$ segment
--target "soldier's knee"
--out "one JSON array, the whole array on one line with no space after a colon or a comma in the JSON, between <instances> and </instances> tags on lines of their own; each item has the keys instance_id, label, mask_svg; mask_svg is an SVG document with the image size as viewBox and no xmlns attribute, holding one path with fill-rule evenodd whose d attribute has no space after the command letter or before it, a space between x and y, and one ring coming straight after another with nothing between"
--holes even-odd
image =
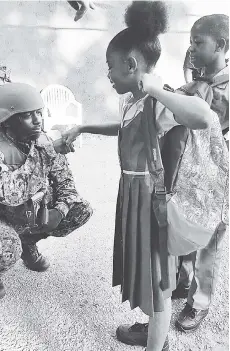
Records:
<instances>
[{"instance_id":1,"label":"soldier's knee","mask_svg":"<svg viewBox=\"0 0 230 351\"><path fill-rule=\"evenodd\" d=\"M89 220L93 213L93 210L88 201L82 200L82 202L76 203L71 209L68 213L66 217L62 220L57 228L48 234L49 236L62 237L66 236L82 226Z\"/></svg>"},{"instance_id":2,"label":"soldier's knee","mask_svg":"<svg viewBox=\"0 0 230 351\"><path fill-rule=\"evenodd\" d=\"M89 220L93 213L93 210L89 202L83 199L81 203L76 203L67 215L66 221L67 220L69 220L73 227L73 231L74 230L84 225Z\"/></svg>"},{"instance_id":3,"label":"soldier's knee","mask_svg":"<svg viewBox=\"0 0 230 351\"><path fill-rule=\"evenodd\" d=\"M22 252L21 243L20 239L18 235L14 230L13 228L4 223L0 222L0 272L3 272L7 270L13 266L20 257Z\"/></svg>"}]
</instances>

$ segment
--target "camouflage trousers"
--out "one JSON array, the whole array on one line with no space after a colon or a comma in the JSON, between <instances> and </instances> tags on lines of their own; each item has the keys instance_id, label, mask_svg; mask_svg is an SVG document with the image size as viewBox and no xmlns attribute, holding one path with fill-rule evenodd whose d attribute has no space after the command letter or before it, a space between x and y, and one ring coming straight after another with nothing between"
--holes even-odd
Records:
<instances>
[{"instance_id":1,"label":"camouflage trousers","mask_svg":"<svg viewBox=\"0 0 230 351\"><path fill-rule=\"evenodd\" d=\"M50 232L39 232L39 227L36 234L23 233L23 228L26 225L25 218L22 213L15 211L15 207L13 212L7 211L5 206L0 206L0 274L12 267L21 256L22 250L22 244L34 244L41 240L50 236L59 237L64 237L66 236L83 225L88 221L92 214L92 209L90 205L87 201L83 200L81 202L75 203L65 218L63 218L57 228Z\"/></svg>"}]
</instances>

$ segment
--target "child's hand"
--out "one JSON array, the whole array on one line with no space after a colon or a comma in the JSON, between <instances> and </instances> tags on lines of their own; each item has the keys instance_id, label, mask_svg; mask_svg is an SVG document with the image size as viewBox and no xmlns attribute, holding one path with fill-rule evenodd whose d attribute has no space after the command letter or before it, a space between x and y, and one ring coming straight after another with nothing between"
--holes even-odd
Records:
<instances>
[{"instance_id":1,"label":"child's hand","mask_svg":"<svg viewBox=\"0 0 230 351\"><path fill-rule=\"evenodd\" d=\"M147 74L144 74L140 83L140 88L145 92L152 96L153 95L154 97L154 92L163 89L164 84L163 83L161 77L160 77L153 73L148 73L150 74L145 73Z\"/></svg>"},{"instance_id":2,"label":"child's hand","mask_svg":"<svg viewBox=\"0 0 230 351\"><path fill-rule=\"evenodd\" d=\"M81 133L81 126L79 125L75 125L73 128L69 129L68 130L69 126L67 125L55 125L50 129L54 130L58 130L61 134L62 136L63 144L64 144L68 146L72 146L71 145Z\"/></svg>"},{"instance_id":3,"label":"child's hand","mask_svg":"<svg viewBox=\"0 0 230 351\"><path fill-rule=\"evenodd\" d=\"M68 130L63 133L62 132L62 137L65 142L68 146L72 144L81 133L81 126L76 125L76 126Z\"/></svg>"},{"instance_id":4,"label":"child's hand","mask_svg":"<svg viewBox=\"0 0 230 351\"><path fill-rule=\"evenodd\" d=\"M70 152L74 152L75 150L73 145L72 144L68 145L67 145L65 140L62 139L64 138L59 138L61 139L54 140L53 143L54 148L56 152L57 153L64 154L68 154Z\"/></svg>"}]
</instances>

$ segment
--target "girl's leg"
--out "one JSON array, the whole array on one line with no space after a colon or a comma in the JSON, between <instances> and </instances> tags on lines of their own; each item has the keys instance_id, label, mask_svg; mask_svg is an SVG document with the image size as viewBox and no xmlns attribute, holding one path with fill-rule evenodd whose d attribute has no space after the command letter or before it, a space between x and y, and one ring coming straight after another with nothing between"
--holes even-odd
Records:
<instances>
[{"instance_id":1,"label":"girl's leg","mask_svg":"<svg viewBox=\"0 0 230 351\"><path fill-rule=\"evenodd\" d=\"M147 347L146 351L162 351L168 332L170 323L171 315L171 298L169 298L165 300L164 307L164 311L162 312L154 312L154 316L149 318L148 338L147 343Z\"/></svg>"}]
</instances>

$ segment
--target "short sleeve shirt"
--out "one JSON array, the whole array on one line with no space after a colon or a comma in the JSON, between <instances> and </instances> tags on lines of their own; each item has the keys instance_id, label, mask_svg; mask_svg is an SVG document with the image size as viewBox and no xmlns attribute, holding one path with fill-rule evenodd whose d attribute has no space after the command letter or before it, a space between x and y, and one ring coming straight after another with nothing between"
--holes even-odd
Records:
<instances>
[{"instance_id":1,"label":"short sleeve shirt","mask_svg":"<svg viewBox=\"0 0 230 351\"><path fill-rule=\"evenodd\" d=\"M138 113L143 111L144 107L144 102L148 95L134 103L135 104L131 103L132 94L126 94L120 98L120 110L121 122L121 126L125 126L131 122L137 115ZM156 124L158 132L160 135L165 133L175 126L180 124L175 121L173 113L161 103L157 101L155 110L156 116Z\"/></svg>"}]
</instances>

